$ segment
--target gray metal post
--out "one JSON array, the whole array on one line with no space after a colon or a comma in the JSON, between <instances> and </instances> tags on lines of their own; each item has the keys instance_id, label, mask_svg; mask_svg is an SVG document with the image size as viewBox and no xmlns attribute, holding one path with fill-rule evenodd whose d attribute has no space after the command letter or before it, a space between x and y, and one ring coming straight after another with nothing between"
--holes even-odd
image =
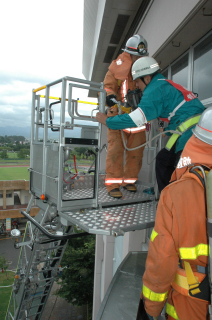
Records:
<instances>
[{"instance_id":1,"label":"gray metal post","mask_svg":"<svg viewBox=\"0 0 212 320\"><path fill-rule=\"evenodd\" d=\"M35 114L35 99L36 93L32 91L32 100L31 117L31 135L30 152L30 168L33 168L33 150L34 134L34 130Z\"/></svg>"},{"instance_id":2,"label":"gray metal post","mask_svg":"<svg viewBox=\"0 0 212 320\"><path fill-rule=\"evenodd\" d=\"M35 142L38 142L39 130L39 124L38 126L39 121L39 117L40 103L40 95L38 95L37 98L37 105L36 120L36 129Z\"/></svg>"},{"instance_id":3,"label":"gray metal post","mask_svg":"<svg viewBox=\"0 0 212 320\"><path fill-rule=\"evenodd\" d=\"M65 118L65 112L66 94L66 83L67 83L66 79L63 79L62 82L61 102L60 123L60 128L59 147L59 162L58 179L59 177L58 184L58 203L57 205L61 206L62 197L62 193L63 175L63 146L62 148L64 138L64 134Z\"/></svg>"},{"instance_id":4,"label":"gray metal post","mask_svg":"<svg viewBox=\"0 0 212 320\"><path fill-rule=\"evenodd\" d=\"M44 122L44 127L43 144L43 162L42 179L42 194L46 195L46 180L47 162L47 158L46 154L47 148L48 130L48 119L49 101L49 93L50 89L49 86L46 86L45 96L45 105Z\"/></svg>"}]
</instances>

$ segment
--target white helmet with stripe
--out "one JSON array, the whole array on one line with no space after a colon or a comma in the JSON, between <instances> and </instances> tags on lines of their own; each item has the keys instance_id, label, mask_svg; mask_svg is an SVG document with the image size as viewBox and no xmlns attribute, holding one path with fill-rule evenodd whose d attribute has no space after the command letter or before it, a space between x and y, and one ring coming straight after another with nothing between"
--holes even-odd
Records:
<instances>
[{"instance_id":1,"label":"white helmet with stripe","mask_svg":"<svg viewBox=\"0 0 212 320\"><path fill-rule=\"evenodd\" d=\"M149 55L148 50L148 45L146 40L140 35L137 34L130 38L129 38L126 44L125 49L121 49L124 51L130 54L138 56L147 56Z\"/></svg>"},{"instance_id":2,"label":"white helmet with stripe","mask_svg":"<svg viewBox=\"0 0 212 320\"><path fill-rule=\"evenodd\" d=\"M198 123L194 129L193 130L194 135L199 139L204 142L208 144L212 145L212 107L209 107L203 112Z\"/></svg>"},{"instance_id":3,"label":"white helmet with stripe","mask_svg":"<svg viewBox=\"0 0 212 320\"><path fill-rule=\"evenodd\" d=\"M135 80L139 78L141 78L147 75L151 75L155 73L160 69L159 65L155 59L151 57L143 57L137 60L136 60L132 67L132 74L133 80Z\"/></svg>"}]
</instances>

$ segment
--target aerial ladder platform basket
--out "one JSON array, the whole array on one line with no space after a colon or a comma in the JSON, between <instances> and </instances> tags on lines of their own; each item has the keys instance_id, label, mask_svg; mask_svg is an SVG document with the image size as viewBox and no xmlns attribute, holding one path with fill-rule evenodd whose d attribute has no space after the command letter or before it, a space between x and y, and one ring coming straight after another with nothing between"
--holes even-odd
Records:
<instances>
[{"instance_id":1,"label":"aerial ladder platform basket","mask_svg":"<svg viewBox=\"0 0 212 320\"><path fill-rule=\"evenodd\" d=\"M72 237L84 236L88 233L95 234L122 236L125 232L150 228L154 226L156 203L154 195L142 192L144 189L153 185L144 185L138 181L136 194L134 194L122 189L123 196L120 200L109 197L104 183L105 175L104 170L100 170L101 164L101 157L105 151L106 147L102 133L102 125L95 121L95 110L105 112L105 93L103 84L69 77L65 77L32 91L31 131L30 170L30 188L31 198L26 211L20 211L28 220L24 237L21 243L18 233L13 235L16 237L15 248L21 250L11 297L7 313L6 320L40 320L52 286L58 274L58 270L68 239ZM80 147L85 148L92 161L89 169L78 171L74 151ZM98 103L82 101L74 97L75 92L89 93L91 91L99 95ZM34 204L41 209L35 218L30 217L30 210ZM59 97L52 96L52 92L57 89L62 93ZM75 234L74 226L78 226L83 232ZM81 134L79 138L74 137L75 130L80 130ZM156 153L155 148L149 148L153 159ZM51 136L52 131L56 137L52 142ZM154 169L151 175L155 175Z\"/></svg>"}]
</instances>

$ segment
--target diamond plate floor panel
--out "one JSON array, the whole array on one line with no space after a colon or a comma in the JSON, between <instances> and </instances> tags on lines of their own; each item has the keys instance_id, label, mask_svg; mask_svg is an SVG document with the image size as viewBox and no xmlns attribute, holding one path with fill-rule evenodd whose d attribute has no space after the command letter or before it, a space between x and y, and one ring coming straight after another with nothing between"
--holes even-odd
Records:
<instances>
[{"instance_id":1,"label":"diamond plate floor panel","mask_svg":"<svg viewBox=\"0 0 212 320\"><path fill-rule=\"evenodd\" d=\"M123 195L121 199L114 198L108 195L108 193L106 187L100 187L99 190L98 199L98 203L103 206L119 205L129 203L133 203L141 201L150 200L154 200L154 195L150 195L146 193L143 192L144 189L149 188L142 185L137 185L137 192L133 193L133 192L128 191L122 187L120 189ZM78 200L80 199L93 198L93 188L90 188L86 189L74 189L70 191L67 191L63 196L63 200L72 200L76 199Z\"/></svg>"},{"instance_id":2,"label":"diamond plate floor panel","mask_svg":"<svg viewBox=\"0 0 212 320\"><path fill-rule=\"evenodd\" d=\"M149 202L126 205L119 206L107 208L87 210L87 209L82 212L70 212L62 213L60 214L75 225L77 225L82 229L90 233L98 234L111 235L122 235L126 232L134 230L139 230L153 227L154 225L156 210L156 201L149 201Z\"/></svg>"}]
</instances>

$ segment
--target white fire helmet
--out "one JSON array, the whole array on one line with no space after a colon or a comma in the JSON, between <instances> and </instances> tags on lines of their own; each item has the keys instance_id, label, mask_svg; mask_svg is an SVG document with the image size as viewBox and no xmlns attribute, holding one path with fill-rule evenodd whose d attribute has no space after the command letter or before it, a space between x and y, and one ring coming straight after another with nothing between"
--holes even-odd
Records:
<instances>
[{"instance_id":1,"label":"white fire helmet","mask_svg":"<svg viewBox=\"0 0 212 320\"><path fill-rule=\"evenodd\" d=\"M160 70L159 64L157 62L154 58L150 57L143 57L135 61L135 62L132 67L132 74L133 80L143 77L147 75L151 75Z\"/></svg>"},{"instance_id":2,"label":"white fire helmet","mask_svg":"<svg viewBox=\"0 0 212 320\"><path fill-rule=\"evenodd\" d=\"M193 130L194 135L199 139L204 142L208 144L212 145L212 107L208 107L202 114L198 123L194 129Z\"/></svg>"},{"instance_id":3,"label":"white fire helmet","mask_svg":"<svg viewBox=\"0 0 212 320\"><path fill-rule=\"evenodd\" d=\"M121 49L124 51L130 54L138 56L147 56L149 55L148 50L148 45L146 40L140 35L137 34L130 38L129 38L126 44L125 49Z\"/></svg>"}]
</instances>

